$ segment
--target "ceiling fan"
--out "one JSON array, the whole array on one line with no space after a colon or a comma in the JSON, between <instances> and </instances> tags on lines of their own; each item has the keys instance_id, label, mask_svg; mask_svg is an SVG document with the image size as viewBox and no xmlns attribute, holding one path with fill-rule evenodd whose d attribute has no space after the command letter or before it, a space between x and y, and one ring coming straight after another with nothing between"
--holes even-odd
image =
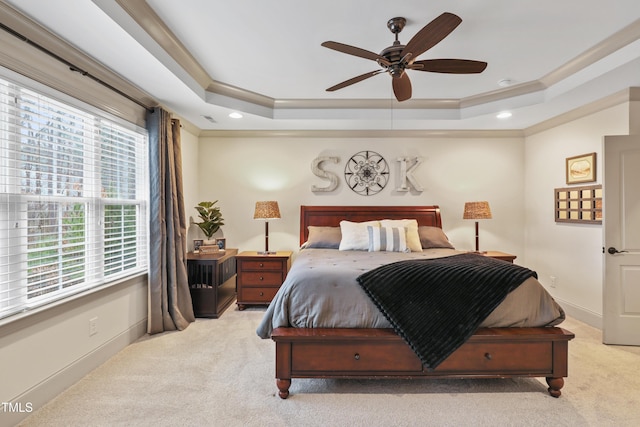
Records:
<instances>
[{"instance_id":1,"label":"ceiling fan","mask_svg":"<svg viewBox=\"0 0 640 427\"><path fill-rule=\"evenodd\" d=\"M389 73L392 77L392 85L395 96L398 101L404 101L410 99L412 95L412 86L406 70L413 70L442 73L463 74L481 73L487 66L486 62L462 59L438 59L416 60L419 56L440 42L447 36L462 22L461 18L454 14L445 12L426 25L405 45L399 44L398 35L406 25L406 19L402 17L391 18L387 23L387 27L396 36L393 45L386 48L379 54L356 47L333 41L326 41L320 45L344 53L376 61L382 68L352 78L329 88L325 91L335 91L359 82L384 72Z\"/></svg>"}]
</instances>

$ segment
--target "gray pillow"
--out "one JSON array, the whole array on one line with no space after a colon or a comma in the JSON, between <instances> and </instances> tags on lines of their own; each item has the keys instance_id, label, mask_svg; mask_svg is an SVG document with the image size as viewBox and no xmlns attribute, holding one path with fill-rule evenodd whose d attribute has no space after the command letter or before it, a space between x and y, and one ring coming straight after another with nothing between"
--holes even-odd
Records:
<instances>
[{"instance_id":1,"label":"gray pillow","mask_svg":"<svg viewBox=\"0 0 640 427\"><path fill-rule=\"evenodd\" d=\"M441 228L432 226L418 226L418 232L420 239L421 244L423 249L434 248L446 248L455 249Z\"/></svg>"},{"instance_id":2,"label":"gray pillow","mask_svg":"<svg viewBox=\"0 0 640 427\"><path fill-rule=\"evenodd\" d=\"M342 235L340 227L314 226L308 226L308 238L303 247L308 248L338 249L339 247Z\"/></svg>"}]
</instances>

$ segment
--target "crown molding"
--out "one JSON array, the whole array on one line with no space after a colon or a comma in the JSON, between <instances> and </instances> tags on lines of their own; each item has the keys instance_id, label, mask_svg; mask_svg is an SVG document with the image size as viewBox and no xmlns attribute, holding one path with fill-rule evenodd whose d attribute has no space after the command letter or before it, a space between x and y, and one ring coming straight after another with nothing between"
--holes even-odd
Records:
<instances>
[{"instance_id":1,"label":"crown molding","mask_svg":"<svg viewBox=\"0 0 640 427\"><path fill-rule=\"evenodd\" d=\"M629 102L636 101L640 101L640 88L632 87L621 91L593 102L589 103L577 108L530 127L524 129L523 133L527 137L562 125L618 105Z\"/></svg>"},{"instance_id":2,"label":"crown molding","mask_svg":"<svg viewBox=\"0 0 640 427\"><path fill-rule=\"evenodd\" d=\"M525 134L519 130L236 130L205 130L199 133L199 138L322 138L339 138L343 139L356 138L391 138L395 139L404 138L522 138Z\"/></svg>"},{"instance_id":3,"label":"crown molding","mask_svg":"<svg viewBox=\"0 0 640 427\"><path fill-rule=\"evenodd\" d=\"M544 88L540 82L530 82L462 99L413 99L400 103L394 100L384 99L277 99L214 80L191 54L149 5L146 0L134 1L116 0L117 4L170 56L205 90L212 94L220 95L271 109L388 109L392 101L394 109L458 109L533 92Z\"/></svg>"},{"instance_id":4,"label":"crown molding","mask_svg":"<svg viewBox=\"0 0 640 427\"><path fill-rule=\"evenodd\" d=\"M217 95L208 99L215 100L227 98L246 102L261 108L264 115L274 117L274 110L333 109L378 109L417 110L459 110L518 96L541 92L621 48L640 38L640 19L538 80L527 82L493 91L459 99L412 99L401 103L387 99L276 99L213 80L145 0L132 1L116 0L117 6L125 12L169 55L207 92ZM139 106L62 65L30 45L6 32L0 35L0 61L5 67L124 119L140 125L144 120L144 113ZM477 135L519 136L533 134L623 102L637 99L638 88L632 88L576 109L521 131L451 131L439 130L351 131L203 131L201 135L224 135L277 136L323 137L333 133L336 137L429 137ZM28 18L4 2L0 0L0 23L31 40L146 105L155 106L158 102L143 91Z\"/></svg>"},{"instance_id":5,"label":"crown molding","mask_svg":"<svg viewBox=\"0 0 640 427\"><path fill-rule=\"evenodd\" d=\"M528 82L465 98L457 99L412 99L400 103L394 100L380 99L277 99L217 81L210 77L204 69L153 10L145 0L135 1L117 0L118 4L144 31L196 81L208 92L246 102L271 109L389 109L391 102L394 109L459 109L531 93L545 89L545 85L539 81Z\"/></svg>"},{"instance_id":6,"label":"crown molding","mask_svg":"<svg viewBox=\"0 0 640 427\"><path fill-rule=\"evenodd\" d=\"M520 138L530 136L562 125L581 118L627 102L640 102L640 87L632 87L585 105L523 130L202 130L196 131L197 127L192 128L192 133L202 138L341 138L345 139L352 138L500 138Z\"/></svg>"},{"instance_id":7,"label":"crown molding","mask_svg":"<svg viewBox=\"0 0 640 427\"><path fill-rule=\"evenodd\" d=\"M397 110L432 109L457 109L461 108L461 104L460 100L454 99L411 99L403 102L399 102L394 99L284 99L275 101L274 106L279 109L354 109L380 109L387 110L391 108Z\"/></svg>"},{"instance_id":8,"label":"crown molding","mask_svg":"<svg viewBox=\"0 0 640 427\"><path fill-rule=\"evenodd\" d=\"M554 85L585 68L606 57L637 40L640 39L640 18L636 21L605 39L591 48L583 52L571 60L544 76L539 81L546 87L550 87Z\"/></svg>"},{"instance_id":9,"label":"crown molding","mask_svg":"<svg viewBox=\"0 0 640 427\"><path fill-rule=\"evenodd\" d=\"M170 55L181 65L188 74L201 83L203 89L210 93L252 104L271 110L318 109L389 109L390 99L277 99L213 80L187 50L149 5L146 0L135 1L117 0L118 4ZM541 92L619 49L640 38L640 19L590 49L577 56L572 60L539 79L459 99L412 99L401 103L393 102L393 109L461 109L490 103L510 98ZM223 98L211 96L207 100L220 100L222 105L229 102ZM272 117L275 115L272 111L261 114Z\"/></svg>"},{"instance_id":10,"label":"crown molding","mask_svg":"<svg viewBox=\"0 0 640 427\"><path fill-rule=\"evenodd\" d=\"M0 62L4 67L123 119L144 127L145 108L120 95L90 78L85 77L83 73L70 70L69 66L58 60L31 44L34 43L83 71L130 96L145 105L152 107L157 104L152 97L108 69L103 65L84 54L57 36L4 2L0 2L0 22L15 34L0 30Z\"/></svg>"},{"instance_id":11,"label":"crown molding","mask_svg":"<svg viewBox=\"0 0 640 427\"><path fill-rule=\"evenodd\" d=\"M170 56L187 71L190 76L204 89L215 83L213 81L206 71L176 36L160 18L146 1L116 0L116 3L154 40L164 49L166 53Z\"/></svg>"}]
</instances>

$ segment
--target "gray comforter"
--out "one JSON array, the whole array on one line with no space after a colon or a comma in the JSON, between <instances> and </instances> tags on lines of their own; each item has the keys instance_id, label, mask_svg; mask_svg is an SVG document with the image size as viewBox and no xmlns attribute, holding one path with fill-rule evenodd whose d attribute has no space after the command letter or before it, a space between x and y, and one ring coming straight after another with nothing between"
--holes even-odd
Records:
<instances>
[{"instance_id":1,"label":"gray comforter","mask_svg":"<svg viewBox=\"0 0 640 427\"><path fill-rule=\"evenodd\" d=\"M269 338L273 329L280 327L319 328L391 328L390 324L355 280L364 272L389 263L409 259L433 258L463 253L452 249L429 249L422 252L400 253L394 252L341 251L333 249L305 249L299 253L285 281L269 306L257 330L257 334L262 338ZM486 318L480 327L526 327L549 326L559 324L565 317L562 309L535 278L529 278L507 296L503 302Z\"/></svg>"}]
</instances>

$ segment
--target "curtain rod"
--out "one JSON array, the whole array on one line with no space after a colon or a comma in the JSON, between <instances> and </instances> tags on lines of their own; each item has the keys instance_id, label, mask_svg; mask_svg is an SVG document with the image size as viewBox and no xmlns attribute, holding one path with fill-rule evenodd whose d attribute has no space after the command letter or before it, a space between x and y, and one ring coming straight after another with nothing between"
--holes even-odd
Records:
<instances>
[{"instance_id":1,"label":"curtain rod","mask_svg":"<svg viewBox=\"0 0 640 427\"><path fill-rule=\"evenodd\" d=\"M149 112L153 112L154 108L148 106L124 92L86 71L78 67L60 56L12 29L4 24L0 23L1 28L8 33L32 46L69 67L72 72L77 72L91 79L118 94L126 98L149 111Z\"/></svg>"}]
</instances>

